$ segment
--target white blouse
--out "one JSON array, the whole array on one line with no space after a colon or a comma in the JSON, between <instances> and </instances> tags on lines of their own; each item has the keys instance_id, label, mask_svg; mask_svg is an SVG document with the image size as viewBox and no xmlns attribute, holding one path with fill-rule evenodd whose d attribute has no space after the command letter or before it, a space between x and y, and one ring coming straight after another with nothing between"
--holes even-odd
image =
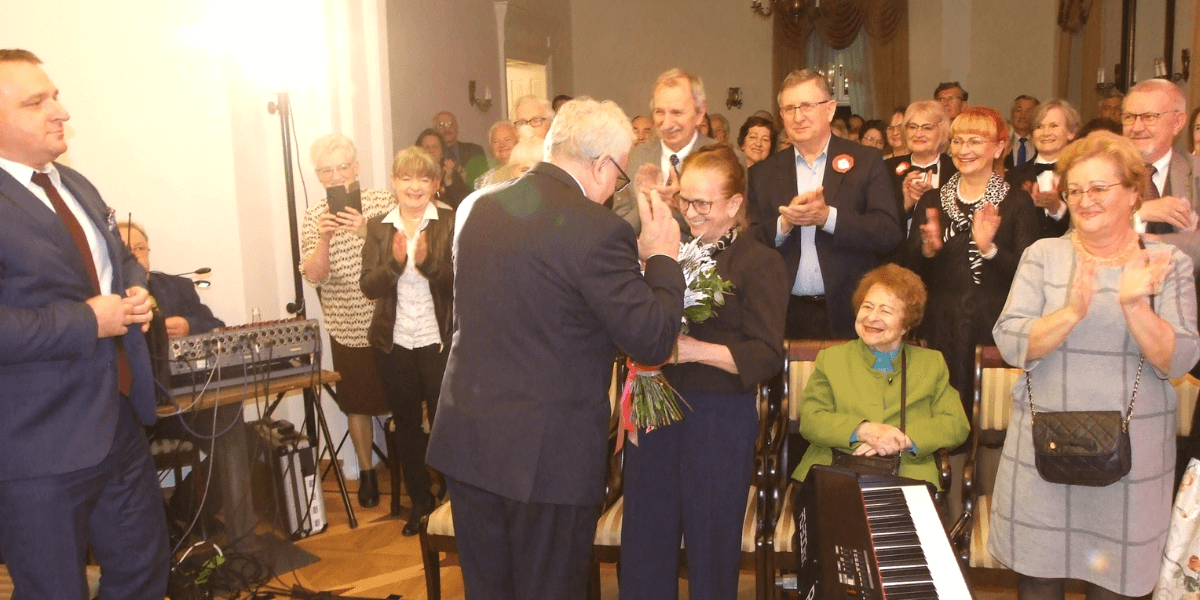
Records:
<instances>
[{"instance_id":1,"label":"white blouse","mask_svg":"<svg viewBox=\"0 0 1200 600\"><path fill-rule=\"evenodd\" d=\"M397 282L397 302L393 332L393 343L408 349L414 349L441 343L441 337L437 321L431 289L428 281L415 266L416 245L420 232L424 231L430 222L438 218L437 206L432 202L427 205L421 222L417 228L417 234L406 238L408 259L404 270ZM403 219L397 206L384 217L382 223L391 223L398 233L404 231Z\"/></svg>"}]
</instances>

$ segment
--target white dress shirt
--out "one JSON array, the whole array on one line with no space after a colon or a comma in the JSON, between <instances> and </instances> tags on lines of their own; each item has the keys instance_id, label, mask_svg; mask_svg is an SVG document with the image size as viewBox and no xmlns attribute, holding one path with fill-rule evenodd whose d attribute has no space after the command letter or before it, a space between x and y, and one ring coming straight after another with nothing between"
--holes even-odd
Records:
<instances>
[{"instance_id":1,"label":"white dress shirt","mask_svg":"<svg viewBox=\"0 0 1200 600\"><path fill-rule=\"evenodd\" d=\"M662 153L660 159L660 167L664 176L664 183L669 180L672 167L670 160L671 155L677 156L681 168L682 163L694 148L700 132L696 131L687 145L686 145L678 151L672 151L660 139L660 144Z\"/></svg>"},{"instance_id":2,"label":"white dress shirt","mask_svg":"<svg viewBox=\"0 0 1200 600\"><path fill-rule=\"evenodd\" d=\"M797 275L792 291L793 295L808 296L825 295L821 268L815 248L815 240L816 226L804 226L800 228L801 240L801 252ZM829 138L824 148L811 165L806 161L798 148L793 147L797 180L797 195L803 194L822 186L828 155ZM821 229L828 233L833 234L836 228L837 208L829 205L829 212L825 223ZM775 243L777 247L781 246L791 232L782 233L785 229L785 223L781 214L778 221L777 232Z\"/></svg>"}]
</instances>

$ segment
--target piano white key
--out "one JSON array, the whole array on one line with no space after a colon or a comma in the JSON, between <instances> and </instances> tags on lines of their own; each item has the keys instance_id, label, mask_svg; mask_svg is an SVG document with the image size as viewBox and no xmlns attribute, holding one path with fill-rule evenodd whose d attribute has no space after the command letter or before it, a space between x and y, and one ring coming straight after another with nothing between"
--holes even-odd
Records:
<instances>
[{"instance_id":1,"label":"piano white key","mask_svg":"<svg viewBox=\"0 0 1200 600\"><path fill-rule=\"evenodd\" d=\"M927 489L923 486L901 486L927 560L927 567L933 575L933 582L938 591L939 599L960 599L972 597L968 589L940 519Z\"/></svg>"}]
</instances>

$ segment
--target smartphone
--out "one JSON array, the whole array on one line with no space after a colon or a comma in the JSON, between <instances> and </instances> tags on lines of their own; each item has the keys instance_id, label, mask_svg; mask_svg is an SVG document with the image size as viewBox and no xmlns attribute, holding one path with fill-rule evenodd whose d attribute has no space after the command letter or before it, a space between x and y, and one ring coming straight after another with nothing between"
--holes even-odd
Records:
<instances>
[{"instance_id":1,"label":"smartphone","mask_svg":"<svg viewBox=\"0 0 1200 600\"><path fill-rule=\"evenodd\" d=\"M345 211L346 207L351 207L361 213L362 212L361 191L355 183L348 191L345 186L337 186L326 188L328 208L330 214L335 214Z\"/></svg>"}]
</instances>

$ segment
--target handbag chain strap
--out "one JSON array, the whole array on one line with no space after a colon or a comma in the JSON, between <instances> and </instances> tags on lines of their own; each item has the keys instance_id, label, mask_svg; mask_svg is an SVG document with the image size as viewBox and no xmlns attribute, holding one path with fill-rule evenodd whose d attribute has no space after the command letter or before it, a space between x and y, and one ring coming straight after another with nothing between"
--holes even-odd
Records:
<instances>
[{"instance_id":1,"label":"handbag chain strap","mask_svg":"<svg viewBox=\"0 0 1200 600\"><path fill-rule=\"evenodd\" d=\"M1128 407L1128 411L1122 422L1122 431L1127 432L1129 423L1132 416L1145 359L1142 353L1139 363L1138 369L1136 374L1131 397ZM1025 372L1026 384L1031 416L1035 416L1040 413L1034 407L1032 395L1031 372Z\"/></svg>"},{"instance_id":2,"label":"handbag chain strap","mask_svg":"<svg viewBox=\"0 0 1200 600\"><path fill-rule=\"evenodd\" d=\"M906 376L907 371L906 360L906 353L902 343L901 348L901 365L902 369L901 376L901 429L900 427L901 432L906 434Z\"/></svg>"},{"instance_id":3,"label":"handbag chain strap","mask_svg":"<svg viewBox=\"0 0 1200 600\"><path fill-rule=\"evenodd\" d=\"M1129 404L1128 412L1122 422L1122 431L1127 433L1128 427L1132 414L1136 398L1145 359L1143 352L1140 357L1138 369L1136 374L1131 397ZM1028 371L1025 373L1026 377L1027 394L1030 407L1031 417L1038 414L1034 406L1032 395L1031 373ZM1156 294L1151 294L1149 298L1150 305L1153 311L1155 307ZM1139 248L1143 250L1146 248L1144 242L1139 235L1138 242Z\"/></svg>"}]
</instances>

